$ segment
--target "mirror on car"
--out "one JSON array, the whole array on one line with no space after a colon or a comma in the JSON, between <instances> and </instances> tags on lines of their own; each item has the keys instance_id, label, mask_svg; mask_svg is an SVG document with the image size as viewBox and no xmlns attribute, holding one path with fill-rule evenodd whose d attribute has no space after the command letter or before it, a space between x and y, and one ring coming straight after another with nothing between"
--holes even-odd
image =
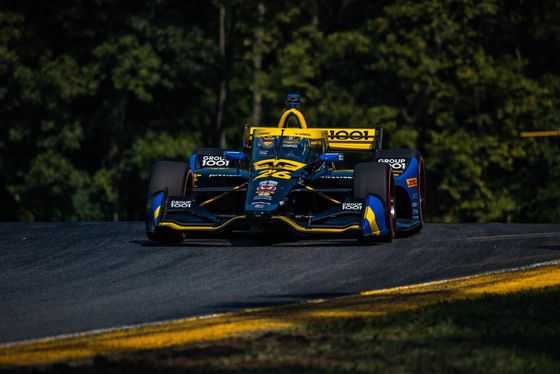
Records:
<instances>
[{"instance_id":1,"label":"mirror on car","mask_svg":"<svg viewBox=\"0 0 560 374\"><path fill-rule=\"evenodd\" d=\"M322 155L321 153L320 159L321 161L332 162L342 161L344 160L344 156L343 153L323 153Z\"/></svg>"},{"instance_id":2,"label":"mirror on car","mask_svg":"<svg viewBox=\"0 0 560 374\"><path fill-rule=\"evenodd\" d=\"M228 160L244 160L245 158L245 154L242 152L228 151L224 151L224 157Z\"/></svg>"}]
</instances>

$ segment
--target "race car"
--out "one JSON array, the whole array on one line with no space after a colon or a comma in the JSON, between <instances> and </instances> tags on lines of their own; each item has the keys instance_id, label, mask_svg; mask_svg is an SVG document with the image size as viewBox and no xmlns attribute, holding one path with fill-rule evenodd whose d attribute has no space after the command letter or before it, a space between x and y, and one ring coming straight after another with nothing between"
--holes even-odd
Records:
<instances>
[{"instance_id":1,"label":"race car","mask_svg":"<svg viewBox=\"0 0 560 374\"><path fill-rule=\"evenodd\" d=\"M397 232L419 232L424 225L426 179L423 159L419 151L404 149L382 150L382 128L309 128L303 115L298 109L299 95L288 95L288 107L275 127L245 125L242 152L215 148L199 148L194 151L188 162L159 161L152 166L149 182L146 215L146 231L149 239L158 242L173 243L183 241L189 233L225 233L242 230L257 234L277 233L353 237L362 242L391 242ZM336 164L344 160L344 152L367 152L369 161L357 163L352 169L337 169Z\"/></svg>"}]
</instances>

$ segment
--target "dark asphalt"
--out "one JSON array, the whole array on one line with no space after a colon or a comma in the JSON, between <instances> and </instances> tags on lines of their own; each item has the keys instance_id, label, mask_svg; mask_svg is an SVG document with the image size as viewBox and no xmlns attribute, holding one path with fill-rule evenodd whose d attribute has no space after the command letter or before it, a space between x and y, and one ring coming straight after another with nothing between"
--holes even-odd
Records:
<instances>
[{"instance_id":1,"label":"dark asphalt","mask_svg":"<svg viewBox=\"0 0 560 374\"><path fill-rule=\"evenodd\" d=\"M174 246L158 245L147 240L140 222L126 223L0 223L0 344L34 338L136 324L234 311L356 293L369 290L426 282L530 265L560 259L560 224L427 224L421 234L396 239L390 244L364 246L351 239L256 240L246 235L236 234L229 238L197 238Z\"/></svg>"}]
</instances>

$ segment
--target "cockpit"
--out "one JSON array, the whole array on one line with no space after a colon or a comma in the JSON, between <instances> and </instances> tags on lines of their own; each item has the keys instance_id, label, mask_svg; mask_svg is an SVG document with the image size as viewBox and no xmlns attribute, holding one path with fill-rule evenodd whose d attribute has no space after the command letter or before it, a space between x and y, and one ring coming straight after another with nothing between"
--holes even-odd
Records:
<instances>
[{"instance_id":1,"label":"cockpit","mask_svg":"<svg viewBox=\"0 0 560 374\"><path fill-rule=\"evenodd\" d=\"M282 135L275 135L273 136L256 136L254 140L252 160L255 162L272 159L285 159L305 163L311 163L319 160L319 156L323 151L323 144L321 139L311 139L306 137Z\"/></svg>"}]
</instances>

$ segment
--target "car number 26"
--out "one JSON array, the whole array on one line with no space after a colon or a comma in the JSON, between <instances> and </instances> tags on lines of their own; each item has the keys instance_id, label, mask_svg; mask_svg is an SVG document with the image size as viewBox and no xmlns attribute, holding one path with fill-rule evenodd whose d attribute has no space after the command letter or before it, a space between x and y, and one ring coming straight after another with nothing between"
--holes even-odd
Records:
<instances>
[{"instance_id":1,"label":"car number 26","mask_svg":"<svg viewBox=\"0 0 560 374\"><path fill-rule=\"evenodd\" d=\"M291 177L290 173L285 171L264 170L259 172L259 176L258 174L254 179L258 179L266 177L270 177L282 179L290 179Z\"/></svg>"}]
</instances>

